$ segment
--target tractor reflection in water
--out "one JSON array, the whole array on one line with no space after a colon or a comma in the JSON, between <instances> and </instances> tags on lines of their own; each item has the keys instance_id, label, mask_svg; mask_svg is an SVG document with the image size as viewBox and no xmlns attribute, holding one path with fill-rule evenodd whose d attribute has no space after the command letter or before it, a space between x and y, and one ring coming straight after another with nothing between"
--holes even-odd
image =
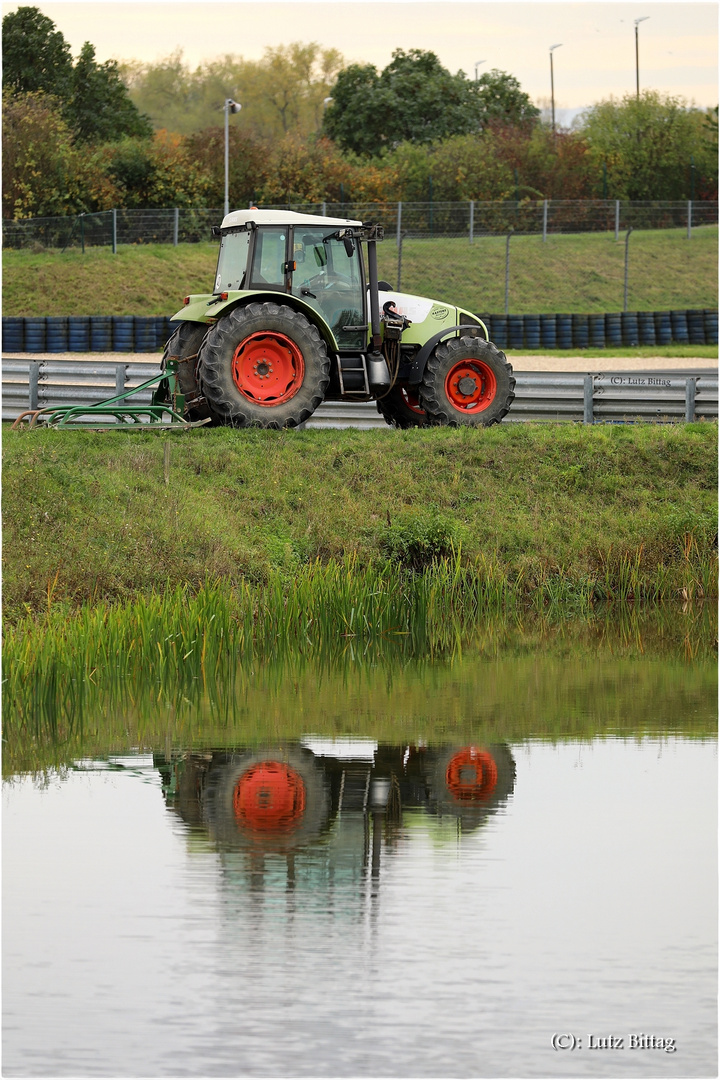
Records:
<instances>
[{"instance_id":1,"label":"tractor reflection in water","mask_svg":"<svg viewBox=\"0 0 720 1080\"><path fill-rule=\"evenodd\" d=\"M215 750L176 752L168 758L157 755L155 762L162 776L166 802L196 834L204 834L218 851L232 856L233 870L243 870L249 889L265 888L270 878L278 886L280 873L287 888L379 880L384 839L386 855L420 829L453 837L475 830L508 801L514 787L515 763L507 746L501 744L456 746L432 749L420 746L381 746L370 740L328 740L308 737L299 744L242 751ZM242 856L239 865L232 853Z\"/></svg>"}]
</instances>

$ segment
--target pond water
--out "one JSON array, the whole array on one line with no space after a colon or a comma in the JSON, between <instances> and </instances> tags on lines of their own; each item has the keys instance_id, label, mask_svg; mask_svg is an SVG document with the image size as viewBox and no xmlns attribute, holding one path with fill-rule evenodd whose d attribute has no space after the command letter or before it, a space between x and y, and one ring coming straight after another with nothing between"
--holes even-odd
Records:
<instances>
[{"instance_id":1,"label":"pond water","mask_svg":"<svg viewBox=\"0 0 720 1080\"><path fill-rule=\"evenodd\" d=\"M712 660L551 658L505 658L505 714L490 690L500 660L472 664L477 692L466 700L466 660L425 675L428 696L410 725L401 682L363 675L365 696L344 675L332 693L353 712L352 734L337 733L328 722L328 673L311 675L303 694L276 696L295 712L297 736L276 736L283 723L273 704L254 739L203 737L179 739L172 729L149 749L109 747L83 756L81 741L67 760L9 773L4 781L3 1070L5 1076L450 1077L709 1077L717 1073L717 766L715 666ZM540 720L517 727L535 686L542 701L546 678L557 686L551 720L572 716L574 731L540 732ZM381 685L402 716L395 729L385 716L380 737L366 706L381 710ZM626 715L634 691L641 724Z\"/></svg>"}]
</instances>

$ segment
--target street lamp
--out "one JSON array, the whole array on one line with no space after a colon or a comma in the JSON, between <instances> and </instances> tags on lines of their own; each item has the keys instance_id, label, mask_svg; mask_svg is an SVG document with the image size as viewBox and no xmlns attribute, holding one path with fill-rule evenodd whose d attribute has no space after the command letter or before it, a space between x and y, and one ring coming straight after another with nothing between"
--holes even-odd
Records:
<instances>
[{"instance_id":1,"label":"street lamp","mask_svg":"<svg viewBox=\"0 0 720 1080\"><path fill-rule=\"evenodd\" d=\"M554 89L553 53L556 48L561 47L562 43L557 43L550 47L550 61L551 83L551 102L552 130L554 136L555 134L555 112Z\"/></svg>"},{"instance_id":2,"label":"street lamp","mask_svg":"<svg viewBox=\"0 0 720 1080\"><path fill-rule=\"evenodd\" d=\"M635 30L636 60L636 96L639 101L639 55L638 32L638 26L640 22L645 21L650 17L646 16L634 20Z\"/></svg>"},{"instance_id":3,"label":"street lamp","mask_svg":"<svg viewBox=\"0 0 720 1080\"><path fill-rule=\"evenodd\" d=\"M475 62L474 66L475 74L475 80L477 83L478 79L478 69L481 64L487 61L483 60L480 60L480 61Z\"/></svg>"},{"instance_id":4,"label":"street lamp","mask_svg":"<svg viewBox=\"0 0 720 1080\"><path fill-rule=\"evenodd\" d=\"M227 216L229 212L229 126L228 121L230 112L235 113L240 112L242 105L231 99L226 99L223 106L224 112L224 160L225 174L224 197L224 216Z\"/></svg>"}]
</instances>

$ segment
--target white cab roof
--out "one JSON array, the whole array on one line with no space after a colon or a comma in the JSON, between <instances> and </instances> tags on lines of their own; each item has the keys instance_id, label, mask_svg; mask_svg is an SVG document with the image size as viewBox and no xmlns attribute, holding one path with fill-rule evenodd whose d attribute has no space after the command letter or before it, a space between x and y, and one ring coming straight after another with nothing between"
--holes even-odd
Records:
<instances>
[{"instance_id":1,"label":"white cab roof","mask_svg":"<svg viewBox=\"0 0 720 1080\"><path fill-rule=\"evenodd\" d=\"M233 211L225 216L222 223L222 228L244 226L247 222L252 221L259 225L263 224L278 225L288 224L342 226L360 226L362 222L355 220L308 215L291 211L279 210L264 210L255 208Z\"/></svg>"}]
</instances>

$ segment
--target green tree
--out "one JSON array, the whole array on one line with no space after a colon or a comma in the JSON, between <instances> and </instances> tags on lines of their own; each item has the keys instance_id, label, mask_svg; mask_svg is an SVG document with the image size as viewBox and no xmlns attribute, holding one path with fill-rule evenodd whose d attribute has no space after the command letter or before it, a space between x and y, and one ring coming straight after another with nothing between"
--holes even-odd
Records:
<instances>
[{"instance_id":1,"label":"green tree","mask_svg":"<svg viewBox=\"0 0 720 1080\"><path fill-rule=\"evenodd\" d=\"M616 199L669 201L689 198L691 186L691 158L702 177L717 176L717 162L704 129L705 114L690 107L681 99L646 89L639 96L627 95L622 100L612 99L598 103L585 113L580 130L588 145L596 176L600 175L604 164L607 170L608 196Z\"/></svg>"},{"instance_id":2,"label":"green tree","mask_svg":"<svg viewBox=\"0 0 720 1080\"><path fill-rule=\"evenodd\" d=\"M480 102L483 127L496 125L531 127L536 124L540 116L540 110L533 105L528 95L522 90L519 81L513 76L495 68L481 76L477 83L477 96Z\"/></svg>"},{"instance_id":3,"label":"green tree","mask_svg":"<svg viewBox=\"0 0 720 1080\"><path fill-rule=\"evenodd\" d=\"M76 212L83 204L77 181L77 159L73 150L71 132L62 117L56 99L40 91L12 95L6 90L3 95L2 156L2 195L3 217L17 220L37 216L50 216Z\"/></svg>"},{"instance_id":4,"label":"green tree","mask_svg":"<svg viewBox=\"0 0 720 1080\"><path fill-rule=\"evenodd\" d=\"M128 136L148 138L152 135L152 127L147 117L141 115L129 96L127 88L121 80L115 60L100 64L95 61L95 49L89 42L85 42L72 72L71 95L65 106L64 113L78 140L82 142L99 142L110 141Z\"/></svg>"},{"instance_id":5,"label":"green tree","mask_svg":"<svg viewBox=\"0 0 720 1080\"><path fill-rule=\"evenodd\" d=\"M69 96L72 76L72 60L70 47L52 21L35 7L21 7L17 11L4 16L2 24L2 46L3 60L2 87L14 93L31 93L39 91L54 95L63 100Z\"/></svg>"},{"instance_id":6,"label":"green tree","mask_svg":"<svg viewBox=\"0 0 720 1080\"><path fill-rule=\"evenodd\" d=\"M453 135L479 130L481 111L475 82L469 82L461 71L454 75L443 67L434 53L416 49L405 51L397 48L390 64L379 74L373 65L353 65L340 72L332 92L333 103L326 113L324 131L342 147L363 154L376 155L403 142L428 143Z\"/></svg>"}]
</instances>

